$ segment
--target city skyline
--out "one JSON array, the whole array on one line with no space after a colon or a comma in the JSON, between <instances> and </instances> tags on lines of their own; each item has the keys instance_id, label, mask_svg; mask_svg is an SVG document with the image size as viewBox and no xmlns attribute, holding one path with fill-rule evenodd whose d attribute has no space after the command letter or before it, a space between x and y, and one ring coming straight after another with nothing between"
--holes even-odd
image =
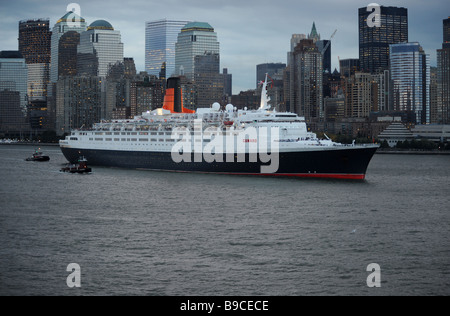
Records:
<instances>
[{"instance_id":1,"label":"city skyline","mask_svg":"<svg viewBox=\"0 0 450 316\"><path fill-rule=\"evenodd\" d=\"M126 57L134 57L138 71L145 71L145 22L166 18L208 22L214 25L221 47L221 68L228 68L233 75L233 93L254 88L256 64L278 62L285 63L290 41L292 34L301 33L308 34L314 21L322 39L329 39L334 30L339 29L332 41L332 69L338 68L338 55L341 59L358 58L358 9L369 4L362 1L349 0L342 3L320 0L307 5L293 1L286 1L281 4L265 1L247 1L243 3L235 1L224 3L216 1L206 3L196 0L187 1L180 5L176 0L169 0L162 3L133 0L129 2L127 7L123 7L121 2L111 1L107 7L101 2L77 1L81 7L81 14L88 24L102 18L113 24L115 28L121 32ZM442 20L448 17L450 12L445 12L446 0L435 0L425 5L420 1L395 0L379 4L386 6L408 7L409 21L409 41L420 42L427 54L430 54L431 66L436 66L436 50L441 47L442 37ZM38 4L28 0L19 0L13 3L2 3L0 13L1 20L0 35L0 50L17 50L18 24L20 20L50 17L50 29L66 11L67 3L52 1Z\"/></svg>"}]
</instances>

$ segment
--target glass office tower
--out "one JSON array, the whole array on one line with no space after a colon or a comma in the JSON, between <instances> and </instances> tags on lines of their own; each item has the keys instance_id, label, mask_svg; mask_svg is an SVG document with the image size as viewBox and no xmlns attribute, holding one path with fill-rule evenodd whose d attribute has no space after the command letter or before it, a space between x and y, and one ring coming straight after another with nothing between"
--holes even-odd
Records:
<instances>
[{"instance_id":1,"label":"glass office tower","mask_svg":"<svg viewBox=\"0 0 450 316\"><path fill-rule=\"evenodd\" d=\"M56 83L60 75L66 75L75 71L66 65L68 65L68 59L72 60L77 57L75 51L75 57L72 55L68 56L67 46L71 42L75 45L79 45L79 34L86 30L86 23L84 19L72 12L67 12L64 16L59 19L53 28L51 40L51 56L50 79L51 82ZM60 43L61 38L63 38L63 43ZM61 49L64 50L61 56ZM70 31L72 34L67 35Z\"/></svg>"},{"instance_id":2,"label":"glass office tower","mask_svg":"<svg viewBox=\"0 0 450 316\"><path fill-rule=\"evenodd\" d=\"M106 77L111 66L119 62L124 62L124 46L121 40L121 35L119 31L114 30L113 26L108 22L104 20L97 20L88 27L86 32L83 32L80 37L80 43L78 47L78 53L77 70L78 74L90 76Z\"/></svg>"},{"instance_id":3,"label":"glass office tower","mask_svg":"<svg viewBox=\"0 0 450 316\"><path fill-rule=\"evenodd\" d=\"M29 101L39 100L40 101L47 101L47 85L49 81L49 71L51 56L51 32L49 26L49 19L32 19L32 20L19 21L19 50L25 59L26 63L28 66L28 95Z\"/></svg>"},{"instance_id":4,"label":"glass office tower","mask_svg":"<svg viewBox=\"0 0 450 316\"><path fill-rule=\"evenodd\" d=\"M175 45L177 41L177 37L181 30L190 21L178 21L165 19L163 20L159 20L146 23L145 63L145 67L148 74L160 77L168 78L175 73Z\"/></svg>"},{"instance_id":5,"label":"glass office tower","mask_svg":"<svg viewBox=\"0 0 450 316\"><path fill-rule=\"evenodd\" d=\"M388 7L381 6L381 27L370 27L367 22L372 12L368 12L366 7L359 9L359 55L361 72L380 73L389 68L389 44L408 43L408 12L407 8Z\"/></svg>"},{"instance_id":6,"label":"glass office tower","mask_svg":"<svg viewBox=\"0 0 450 316\"><path fill-rule=\"evenodd\" d=\"M200 56L206 54L220 54L220 44L217 38L217 34L214 29L210 24L202 22L195 22L191 23L188 23L181 31L178 36L176 47L175 70L177 75L181 75L185 76L190 80L194 80L195 58L196 56Z\"/></svg>"},{"instance_id":7,"label":"glass office tower","mask_svg":"<svg viewBox=\"0 0 450 316\"><path fill-rule=\"evenodd\" d=\"M0 91L8 90L9 91L16 91L20 93L20 106L24 116L26 115L27 111L28 98L27 97L28 68L26 64L25 60L22 55L19 51L0 51Z\"/></svg>"},{"instance_id":8,"label":"glass office tower","mask_svg":"<svg viewBox=\"0 0 450 316\"><path fill-rule=\"evenodd\" d=\"M390 46L390 57L391 79L393 83L394 103L394 110L406 112L410 114L412 123L423 124L430 124L430 56L425 53L419 43L405 43L403 44L395 44Z\"/></svg>"}]
</instances>

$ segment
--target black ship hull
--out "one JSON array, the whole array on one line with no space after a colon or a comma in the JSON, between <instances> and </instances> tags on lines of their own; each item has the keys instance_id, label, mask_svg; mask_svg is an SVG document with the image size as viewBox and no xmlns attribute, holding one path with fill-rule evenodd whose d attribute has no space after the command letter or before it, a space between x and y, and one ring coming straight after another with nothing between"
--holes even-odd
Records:
<instances>
[{"instance_id":1,"label":"black ship hull","mask_svg":"<svg viewBox=\"0 0 450 316\"><path fill-rule=\"evenodd\" d=\"M372 146L368 147L348 147L344 149L329 149L317 151L283 152L279 153L279 169L274 173L261 173L261 166L272 163L263 164L259 162L250 162L248 154L244 162L217 162L209 163L205 161L195 163L193 155L191 162L174 163L170 152L115 151L109 150L82 149L61 147L63 154L70 163L76 163L80 156L85 156L91 166L98 166L165 171L243 175L275 176L294 177L317 178L349 179L360 180L365 179L366 172L369 164L378 147Z\"/></svg>"}]
</instances>

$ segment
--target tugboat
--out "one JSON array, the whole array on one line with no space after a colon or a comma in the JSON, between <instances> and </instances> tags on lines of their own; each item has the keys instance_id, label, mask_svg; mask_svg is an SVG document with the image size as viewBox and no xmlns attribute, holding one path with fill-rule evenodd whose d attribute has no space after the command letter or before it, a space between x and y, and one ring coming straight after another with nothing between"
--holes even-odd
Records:
<instances>
[{"instance_id":1,"label":"tugboat","mask_svg":"<svg viewBox=\"0 0 450 316\"><path fill-rule=\"evenodd\" d=\"M92 171L92 169L87 166L87 159L84 157L80 157L77 164L69 164L65 167L60 170L62 172L66 172L74 174L75 173L81 174L86 173L91 173Z\"/></svg>"},{"instance_id":2,"label":"tugboat","mask_svg":"<svg viewBox=\"0 0 450 316\"><path fill-rule=\"evenodd\" d=\"M48 156L43 155L43 153L39 151L41 150L39 149L34 152L36 153L33 153L32 157L27 158L26 161L30 161L45 162L50 160L50 157Z\"/></svg>"}]
</instances>

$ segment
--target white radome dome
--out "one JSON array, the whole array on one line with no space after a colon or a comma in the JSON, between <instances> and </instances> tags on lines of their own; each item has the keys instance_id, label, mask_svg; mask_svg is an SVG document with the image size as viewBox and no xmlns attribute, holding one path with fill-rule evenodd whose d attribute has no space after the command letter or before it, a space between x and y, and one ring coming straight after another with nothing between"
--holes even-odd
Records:
<instances>
[{"instance_id":1,"label":"white radome dome","mask_svg":"<svg viewBox=\"0 0 450 316\"><path fill-rule=\"evenodd\" d=\"M215 110L216 112L220 111L220 104L216 102L212 104L212 108L214 112Z\"/></svg>"}]
</instances>

